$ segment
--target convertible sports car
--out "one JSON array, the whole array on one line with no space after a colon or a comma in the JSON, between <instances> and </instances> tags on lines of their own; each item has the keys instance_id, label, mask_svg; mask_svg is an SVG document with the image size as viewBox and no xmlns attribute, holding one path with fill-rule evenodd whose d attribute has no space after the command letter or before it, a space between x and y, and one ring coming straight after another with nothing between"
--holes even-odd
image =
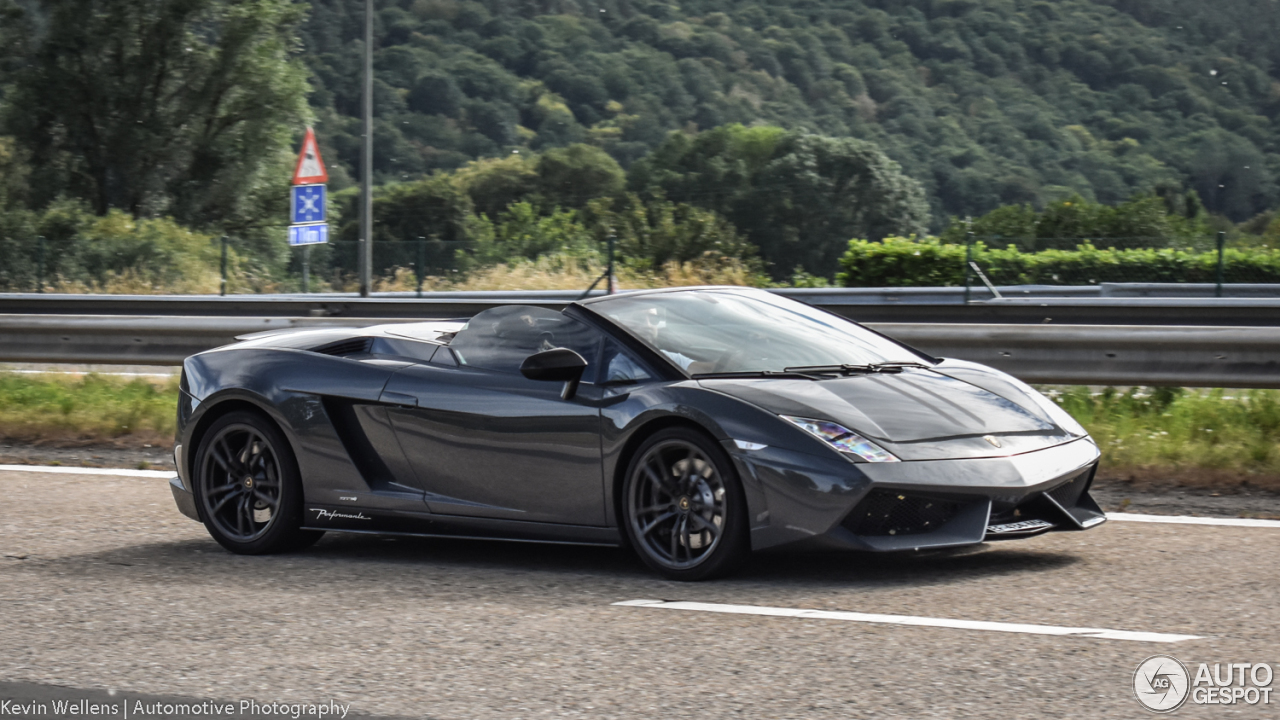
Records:
<instances>
[{"instance_id":1,"label":"convertible sports car","mask_svg":"<svg viewBox=\"0 0 1280 720\"><path fill-rule=\"evenodd\" d=\"M562 313L530 306L493 307L464 322L400 324L354 329L310 329L245 336L241 342L189 357L183 367L175 456L180 475L170 485L178 507L231 552L257 554L304 548L328 530L629 546L654 570L673 579L694 580L726 573L754 550L787 546L882 551L946 548L1096 526L1106 519L1088 493L1099 455L1096 445L1070 416L1029 386L1001 372L974 363L932 358L841 317L758 289L709 287L623 293L570 304Z\"/></svg>"}]
</instances>

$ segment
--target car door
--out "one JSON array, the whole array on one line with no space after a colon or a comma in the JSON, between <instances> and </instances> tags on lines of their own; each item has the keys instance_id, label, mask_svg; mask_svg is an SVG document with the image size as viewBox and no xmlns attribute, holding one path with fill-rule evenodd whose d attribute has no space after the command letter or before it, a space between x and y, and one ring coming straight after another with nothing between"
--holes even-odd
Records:
<instances>
[{"instance_id":1,"label":"car door","mask_svg":"<svg viewBox=\"0 0 1280 720\"><path fill-rule=\"evenodd\" d=\"M479 314L429 363L403 369L389 380L382 397L401 445L416 473L431 513L581 525L605 525L604 496L600 443L600 415L594 383L594 366L602 336L597 330L559 313L533 307L507 306ZM590 362L578 395L568 401L561 398L563 383L528 380L518 372L523 358L550 347L571 347Z\"/></svg>"}]
</instances>

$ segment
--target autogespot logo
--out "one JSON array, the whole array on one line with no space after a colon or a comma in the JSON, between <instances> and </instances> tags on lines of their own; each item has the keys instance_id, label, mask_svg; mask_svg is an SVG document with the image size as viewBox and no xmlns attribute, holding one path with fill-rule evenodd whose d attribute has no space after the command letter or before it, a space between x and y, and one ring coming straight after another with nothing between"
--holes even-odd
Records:
<instances>
[{"instance_id":1,"label":"autogespot logo","mask_svg":"<svg viewBox=\"0 0 1280 720\"><path fill-rule=\"evenodd\" d=\"M1195 705L1270 705L1276 671L1267 663L1197 663L1194 678L1185 665L1176 658L1166 655L1156 655L1143 660L1133 675L1133 688L1136 697L1143 706L1156 713L1171 713L1189 701Z\"/></svg>"},{"instance_id":2,"label":"autogespot logo","mask_svg":"<svg viewBox=\"0 0 1280 720\"><path fill-rule=\"evenodd\" d=\"M1135 671L1133 679L1133 689L1138 700L1146 708L1158 713L1166 713L1174 711L1183 705L1189 696L1190 676L1185 666L1178 659L1165 655L1155 655L1144 660Z\"/></svg>"}]
</instances>

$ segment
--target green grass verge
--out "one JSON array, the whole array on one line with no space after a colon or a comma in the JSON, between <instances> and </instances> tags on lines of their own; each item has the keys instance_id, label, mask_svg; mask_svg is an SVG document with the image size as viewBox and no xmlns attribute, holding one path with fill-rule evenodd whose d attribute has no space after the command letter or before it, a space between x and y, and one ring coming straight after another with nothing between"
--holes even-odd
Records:
<instances>
[{"instance_id":1,"label":"green grass verge","mask_svg":"<svg viewBox=\"0 0 1280 720\"><path fill-rule=\"evenodd\" d=\"M1240 484L1280 487L1280 390L1193 390L1173 388L1090 391L1085 387L1045 388L1045 392L1081 422L1096 439L1103 452L1103 476L1211 485ZM0 437L24 442L114 442L121 443L168 442L174 435L177 379L158 383L90 374L83 377L0 373Z\"/></svg>"},{"instance_id":2,"label":"green grass verge","mask_svg":"<svg viewBox=\"0 0 1280 720\"><path fill-rule=\"evenodd\" d=\"M145 379L130 379L92 374L77 376L0 373L0 437L14 441L48 443L114 442L170 442L175 431L178 382L176 378L158 383Z\"/></svg>"},{"instance_id":3,"label":"green grass verge","mask_svg":"<svg viewBox=\"0 0 1280 720\"><path fill-rule=\"evenodd\" d=\"M1087 428L1103 451L1102 476L1107 477L1126 476L1141 479L1173 478L1188 484L1215 485L1224 483L1280 487L1280 391L1164 388L1132 388L1122 392L1111 388L1095 393L1084 387L1042 389Z\"/></svg>"}]
</instances>

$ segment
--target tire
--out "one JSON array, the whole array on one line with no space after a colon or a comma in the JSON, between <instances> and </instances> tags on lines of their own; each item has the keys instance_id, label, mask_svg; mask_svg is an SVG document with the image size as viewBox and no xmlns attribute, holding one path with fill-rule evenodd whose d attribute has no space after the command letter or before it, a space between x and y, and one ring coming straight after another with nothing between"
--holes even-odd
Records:
<instances>
[{"instance_id":1,"label":"tire","mask_svg":"<svg viewBox=\"0 0 1280 720\"><path fill-rule=\"evenodd\" d=\"M217 419L204 435L198 450L194 467L194 486L199 514L211 536L222 546L233 553L251 555L278 553L305 548L318 540L324 532L302 530L303 496L299 470L289 443L273 422L256 412L236 411Z\"/></svg>"},{"instance_id":2,"label":"tire","mask_svg":"<svg viewBox=\"0 0 1280 720\"><path fill-rule=\"evenodd\" d=\"M623 525L631 547L645 564L663 576L673 580L697 581L725 575L740 566L750 554L745 496L729 458L716 443L704 434L690 428L676 427L657 432L640 446L628 467L623 486Z\"/></svg>"}]
</instances>

